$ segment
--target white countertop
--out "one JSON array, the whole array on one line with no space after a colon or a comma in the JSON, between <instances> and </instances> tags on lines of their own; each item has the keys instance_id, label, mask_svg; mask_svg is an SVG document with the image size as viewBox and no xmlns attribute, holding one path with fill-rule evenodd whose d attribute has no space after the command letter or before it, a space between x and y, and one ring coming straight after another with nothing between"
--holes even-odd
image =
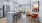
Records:
<instances>
[{"instance_id":1,"label":"white countertop","mask_svg":"<svg viewBox=\"0 0 42 23\"><path fill-rule=\"evenodd\" d=\"M9 13L16 13L20 11L16 11L14 12L6 12Z\"/></svg>"},{"instance_id":2,"label":"white countertop","mask_svg":"<svg viewBox=\"0 0 42 23\"><path fill-rule=\"evenodd\" d=\"M16 12L6 12L9 13L18 13Z\"/></svg>"}]
</instances>

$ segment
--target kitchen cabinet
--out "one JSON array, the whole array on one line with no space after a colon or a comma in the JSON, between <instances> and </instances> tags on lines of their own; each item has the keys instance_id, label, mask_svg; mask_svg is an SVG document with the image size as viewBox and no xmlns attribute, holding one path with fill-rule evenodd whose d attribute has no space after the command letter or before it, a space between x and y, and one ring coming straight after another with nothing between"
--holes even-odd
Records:
<instances>
[{"instance_id":1,"label":"kitchen cabinet","mask_svg":"<svg viewBox=\"0 0 42 23\"><path fill-rule=\"evenodd\" d=\"M4 12L0 11L0 17L3 17L3 13Z\"/></svg>"}]
</instances>

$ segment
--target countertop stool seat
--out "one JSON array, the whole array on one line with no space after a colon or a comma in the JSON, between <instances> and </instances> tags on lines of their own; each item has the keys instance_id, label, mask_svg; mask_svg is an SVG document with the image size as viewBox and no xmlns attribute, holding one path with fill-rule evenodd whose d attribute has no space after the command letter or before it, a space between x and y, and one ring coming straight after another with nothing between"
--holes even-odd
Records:
<instances>
[{"instance_id":1,"label":"countertop stool seat","mask_svg":"<svg viewBox=\"0 0 42 23\"><path fill-rule=\"evenodd\" d=\"M14 20L12 21L17 22L17 15L14 15Z\"/></svg>"},{"instance_id":2,"label":"countertop stool seat","mask_svg":"<svg viewBox=\"0 0 42 23\"><path fill-rule=\"evenodd\" d=\"M17 21L17 17L18 15L17 14L13 14L13 23L16 23Z\"/></svg>"},{"instance_id":3,"label":"countertop stool seat","mask_svg":"<svg viewBox=\"0 0 42 23\"><path fill-rule=\"evenodd\" d=\"M14 18L13 16L13 22L17 22L17 20L18 20L20 16L19 13L13 14Z\"/></svg>"},{"instance_id":4,"label":"countertop stool seat","mask_svg":"<svg viewBox=\"0 0 42 23\"><path fill-rule=\"evenodd\" d=\"M21 15L21 13L19 12L17 12L18 17L18 21L20 19Z\"/></svg>"}]
</instances>

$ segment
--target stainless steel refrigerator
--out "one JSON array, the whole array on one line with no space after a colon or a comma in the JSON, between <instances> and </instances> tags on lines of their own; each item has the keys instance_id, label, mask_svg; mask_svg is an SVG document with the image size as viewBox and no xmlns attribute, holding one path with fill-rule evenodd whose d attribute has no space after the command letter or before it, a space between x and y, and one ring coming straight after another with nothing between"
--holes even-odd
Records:
<instances>
[{"instance_id":1,"label":"stainless steel refrigerator","mask_svg":"<svg viewBox=\"0 0 42 23\"><path fill-rule=\"evenodd\" d=\"M10 6L8 5L3 5L3 17L6 17L7 16L7 12L10 12Z\"/></svg>"},{"instance_id":2,"label":"stainless steel refrigerator","mask_svg":"<svg viewBox=\"0 0 42 23\"><path fill-rule=\"evenodd\" d=\"M7 12L10 12L10 6L6 5L3 5L3 8L0 8L0 18L5 17L7 16Z\"/></svg>"}]
</instances>

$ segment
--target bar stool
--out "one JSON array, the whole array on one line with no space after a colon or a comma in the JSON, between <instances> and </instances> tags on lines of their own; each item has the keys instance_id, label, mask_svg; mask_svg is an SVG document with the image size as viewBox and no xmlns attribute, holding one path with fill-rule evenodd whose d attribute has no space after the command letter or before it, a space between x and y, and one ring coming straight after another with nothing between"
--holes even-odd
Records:
<instances>
[{"instance_id":1,"label":"bar stool","mask_svg":"<svg viewBox=\"0 0 42 23\"><path fill-rule=\"evenodd\" d=\"M29 19L29 23L30 23L31 19L31 13L27 13L27 15Z\"/></svg>"},{"instance_id":2,"label":"bar stool","mask_svg":"<svg viewBox=\"0 0 42 23\"><path fill-rule=\"evenodd\" d=\"M18 15L18 21L20 17L21 16L19 11L18 13L17 11Z\"/></svg>"},{"instance_id":3,"label":"bar stool","mask_svg":"<svg viewBox=\"0 0 42 23\"><path fill-rule=\"evenodd\" d=\"M34 23L36 23L37 20L38 21L38 14L32 14L31 18L36 22ZM31 23L32 23L32 22L31 21ZM39 23L40 22L38 22L38 23Z\"/></svg>"},{"instance_id":4,"label":"bar stool","mask_svg":"<svg viewBox=\"0 0 42 23\"><path fill-rule=\"evenodd\" d=\"M13 15L13 23L16 22L17 23L17 16L18 16L15 12Z\"/></svg>"},{"instance_id":5,"label":"bar stool","mask_svg":"<svg viewBox=\"0 0 42 23\"><path fill-rule=\"evenodd\" d=\"M17 22L17 15L14 15L14 21Z\"/></svg>"},{"instance_id":6,"label":"bar stool","mask_svg":"<svg viewBox=\"0 0 42 23\"><path fill-rule=\"evenodd\" d=\"M28 16L30 20L31 14L28 13Z\"/></svg>"},{"instance_id":7,"label":"bar stool","mask_svg":"<svg viewBox=\"0 0 42 23\"><path fill-rule=\"evenodd\" d=\"M27 15L29 18L30 20L31 16L31 13L29 12L28 11Z\"/></svg>"},{"instance_id":8,"label":"bar stool","mask_svg":"<svg viewBox=\"0 0 42 23\"><path fill-rule=\"evenodd\" d=\"M19 13L17 13L17 21L19 18Z\"/></svg>"}]
</instances>

